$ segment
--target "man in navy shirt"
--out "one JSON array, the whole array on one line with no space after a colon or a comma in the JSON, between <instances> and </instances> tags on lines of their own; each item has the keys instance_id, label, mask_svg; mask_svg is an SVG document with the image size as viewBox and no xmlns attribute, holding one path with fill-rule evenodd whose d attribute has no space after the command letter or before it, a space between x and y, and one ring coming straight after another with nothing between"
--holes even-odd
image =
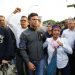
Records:
<instances>
[{"instance_id":1,"label":"man in navy shirt","mask_svg":"<svg viewBox=\"0 0 75 75\"><path fill-rule=\"evenodd\" d=\"M11 36L6 26L4 25L6 25L5 22L5 17L1 15L0 16L0 64L7 63L12 60L10 59L13 59L14 55L14 50L13 52L12 45L13 45Z\"/></svg>"}]
</instances>

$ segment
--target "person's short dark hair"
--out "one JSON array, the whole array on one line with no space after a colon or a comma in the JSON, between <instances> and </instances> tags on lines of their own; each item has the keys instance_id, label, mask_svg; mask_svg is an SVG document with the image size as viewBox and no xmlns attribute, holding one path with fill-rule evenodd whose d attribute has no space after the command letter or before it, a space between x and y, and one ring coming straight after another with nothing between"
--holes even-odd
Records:
<instances>
[{"instance_id":1,"label":"person's short dark hair","mask_svg":"<svg viewBox=\"0 0 75 75\"><path fill-rule=\"evenodd\" d=\"M50 23L48 23L47 26L49 25L53 25Z\"/></svg>"},{"instance_id":2,"label":"person's short dark hair","mask_svg":"<svg viewBox=\"0 0 75 75\"><path fill-rule=\"evenodd\" d=\"M28 18L25 16L21 16L21 18Z\"/></svg>"},{"instance_id":3,"label":"person's short dark hair","mask_svg":"<svg viewBox=\"0 0 75 75\"><path fill-rule=\"evenodd\" d=\"M48 25L51 25L51 23L48 23Z\"/></svg>"},{"instance_id":4,"label":"person's short dark hair","mask_svg":"<svg viewBox=\"0 0 75 75\"><path fill-rule=\"evenodd\" d=\"M38 14L36 13L30 13L28 16L28 20L32 19L30 18L34 16L38 16Z\"/></svg>"},{"instance_id":5,"label":"person's short dark hair","mask_svg":"<svg viewBox=\"0 0 75 75\"><path fill-rule=\"evenodd\" d=\"M1 15L0 16L0 17L4 17L5 19L5 16Z\"/></svg>"}]
</instances>

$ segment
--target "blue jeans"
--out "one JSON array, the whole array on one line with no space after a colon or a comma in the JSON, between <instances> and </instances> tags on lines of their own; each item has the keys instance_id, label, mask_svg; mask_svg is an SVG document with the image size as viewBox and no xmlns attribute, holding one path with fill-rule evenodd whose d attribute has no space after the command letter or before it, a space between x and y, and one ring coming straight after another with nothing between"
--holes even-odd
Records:
<instances>
[{"instance_id":1,"label":"blue jeans","mask_svg":"<svg viewBox=\"0 0 75 75\"><path fill-rule=\"evenodd\" d=\"M29 75L44 75L45 63L45 59L43 59L39 61L35 66L36 66L36 70L34 71L30 71L29 69L28 74ZM32 63L33 63L33 62L32 61Z\"/></svg>"}]
</instances>

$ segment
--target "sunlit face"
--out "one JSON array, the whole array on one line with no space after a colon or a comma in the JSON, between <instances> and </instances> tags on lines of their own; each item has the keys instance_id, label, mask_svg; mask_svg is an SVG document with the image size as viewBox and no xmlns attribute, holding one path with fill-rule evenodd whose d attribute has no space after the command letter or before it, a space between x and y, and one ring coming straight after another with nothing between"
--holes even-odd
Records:
<instances>
[{"instance_id":1,"label":"sunlit face","mask_svg":"<svg viewBox=\"0 0 75 75\"><path fill-rule=\"evenodd\" d=\"M0 16L0 26L4 26L5 24L5 17Z\"/></svg>"},{"instance_id":2,"label":"sunlit face","mask_svg":"<svg viewBox=\"0 0 75 75\"><path fill-rule=\"evenodd\" d=\"M38 16L34 16L30 18L29 23L31 27L36 28L38 27L39 21L39 17Z\"/></svg>"},{"instance_id":3,"label":"sunlit face","mask_svg":"<svg viewBox=\"0 0 75 75\"><path fill-rule=\"evenodd\" d=\"M59 28L54 28L52 31L53 36L54 38L58 38L60 35L61 29Z\"/></svg>"},{"instance_id":4,"label":"sunlit face","mask_svg":"<svg viewBox=\"0 0 75 75\"><path fill-rule=\"evenodd\" d=\"M22 17L20 21L21 25L22 28L26 28L28 24L28 19L26 17Z\"/></svg>"}]
</instances>

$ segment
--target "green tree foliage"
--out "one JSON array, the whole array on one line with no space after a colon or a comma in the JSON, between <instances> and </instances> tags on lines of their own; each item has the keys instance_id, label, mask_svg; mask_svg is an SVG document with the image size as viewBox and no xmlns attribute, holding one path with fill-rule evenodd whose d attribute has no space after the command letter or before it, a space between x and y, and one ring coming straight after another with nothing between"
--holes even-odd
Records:
<instances>
[{"instance_id":1,"label":"green tree foliage","mask_svg":"<svg viewBox=\"0 0 75 75\"><path fill-rule=\"evenodd\" d=\"M49 20L47 20L42 23L44 24L42 25L47 26L49 22L50 24L55 25L56 24L61 26L61 28L64 28L64 24L65 20L58 22L60 21Z\"/></svg>"},{"instance_id":2,"label":"green tree foliage","mask_svg":"<svg viewBox=\"0 0 75 75\"><path fill-rule=\"evenodd\" d=\"M52 20L47 20L42 23L45 24L51 23L52 25L56 24L56 21Z\"/></svg>"}]
</instances>

